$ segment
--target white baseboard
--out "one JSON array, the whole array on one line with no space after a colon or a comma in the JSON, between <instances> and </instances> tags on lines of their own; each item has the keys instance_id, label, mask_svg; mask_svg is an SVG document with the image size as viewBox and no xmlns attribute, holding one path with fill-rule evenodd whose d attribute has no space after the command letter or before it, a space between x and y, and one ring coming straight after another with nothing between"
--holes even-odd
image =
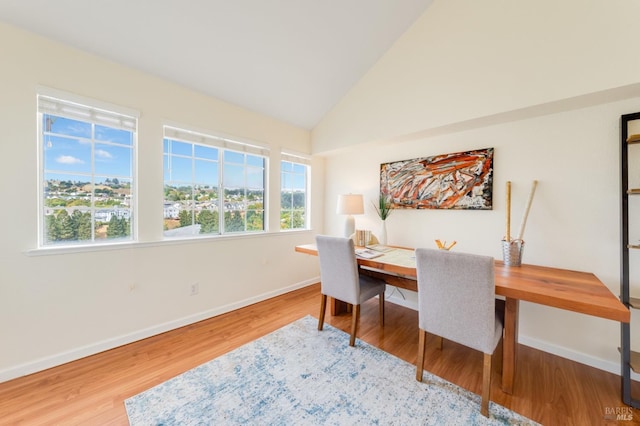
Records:
<instances>
[{"instance_id":1,"label":"white baseboard","mask_svg":"<svg viewBox=\"0 0 640 426\"><path fill-rule=\"evenodd\" d=\"M288 292L320 282L318 278L314 278L280 289L216 308L191 315L131 333L102 341L34 361L22 364L0 371L0 383L41 371L105 351L156 335L210 318L272 298Z\"/></svg>"},{"instance_id":2,"label":"white baseboard","mask_svg":"<svg viewBox=\"0 0 640 426\"><path fill-rule=\"evenodd\" d=\"M301 288L320 282L316 277L282 289L266 293L234 303L178 319L114 338L106 340L31 362L22 364L0 371L0 383L57 366L124 345L226 313ZM608 361L566 348L520 334L518 343L618 375L621 374L619 363ZM417 310L417 300L411 296L411 292L405 293L389 286L385 300L392 303L412 309ZM632 379L640 382L640 374L631 373Z\"/></svg>"},{"instance_id":3,"label":"white baseboard","mask_svg":"<svg viewBox=\"0 0 640 426\"><path fill-rule=\"evenodd\" d=\"M580 363L621 376L620 362L613 362L594 357L581 352L576 351L560 346L526 336L521 334L519 337L519 343L523 345L527 346ZM640 380L640 374L638 374L631 372L631 378L636 381Z\"/></svg>"}]
</instances>

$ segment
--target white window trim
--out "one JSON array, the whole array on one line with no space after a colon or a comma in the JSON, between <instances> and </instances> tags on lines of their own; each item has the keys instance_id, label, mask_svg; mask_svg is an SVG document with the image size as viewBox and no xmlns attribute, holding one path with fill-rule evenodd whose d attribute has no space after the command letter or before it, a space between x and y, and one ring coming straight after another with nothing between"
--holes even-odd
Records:
<instances>
[{"instance_id":1,"label":"white window trim","mask_svg":"<svg viewBox=\"0 0 640 426\"><path fill-rule=\"evenodd\" d=\"M233 232L228 233L224 231L224 224L220 223L220 229L223 233L198 236L165 237L163 232L163 241L170 241L193 240L212 238L223 238L231 236L244 236L259 235L269 233L269 224L268 198L270 193L269 188L270 154L271 150L268 146L229 136L216 135L195 130L189 130L182 126L175 124L163 124L163 139L170 139L190 143L213 146L221 149L220 165L224 164L222 158L224 150L239 152L264 157L263 193L267 196L263 198L263 231L255 231ZM223 167L219 167L219 178L220 192L219 199L222 199L224 182L223 175ZM224 210L219 216L220 221L224 220ZM163 177L163 187L164 185L164 175Z\"/></svg>"},{"instance_id":2,"label":"white window trim","mask_svg":"<svg viewBox=\"0 0 640 426\"><path fill-rule=\"evenodd\" d=\"M279 232L287 232L306 231L311 230L311 198L310 194L311 188L311 167L312 161L309 155L286 150L282 150L280 154L281 158L280 165L281 166L282 161L286 161L301 164L305 166L307 171L306 174L306 184L305 191L306 199L305 228L287 229L282 229L278 227ZM278 218L280 215L282 210L280 201L279 206ZM279 190L280 195L282 191L282 187L281 186ZM280 176L282 173L282 169L280 166Z\"/></svg>"},{"instance_id":3,"label":"white window trim","mask_svg":"<svg viewBox=\"0 0 640 426\"><path fill-rule=\"evenodd\" d=\"M36 112L37 118L46 113L58 115L74 119L78 119L77 111L73 111L73 104L78 105L91 112L89 116L85 115L82 119L90 118L92 122L112 127L116 122L120 123L119 128L132 131L134 136L132 151L132 183L133 203L131 207L133 220L131 234L131 240L125 242L117 241L94 241L90 243L79 242L59 245L45 245L44 230L45 223L44 212L44 176L43 139L42 120L37 119L37 164L38 182L37 186L38 196L37 208L38 228L37 248L32 251L61 252L67 250L73 252L104 247L115 247L138 242L138 176L137 172L138 144L138 135L137 122L141 115L140 111L91 98L78 95L45 86L36 86ZM41 110L39 102L41 97L53 101ZM126 121L118 120L117 116L133 118L133 126ZM63 104L71 106L70 110L64 111L56 109L63 108Z\"/></svg>"},{"instance_id":4,"label":"white window trim","mask_svg":"<svg viewBox=\"0 0 640 426\"><path fill-rule=\"evenodd\" d=\"M310 166L311 164L311 158L309 155L298 153L291 151L281 151L281 160L305 165Z\"/></svg>"},{"instance_id":5,"label":"white window trim","mask_svg":"<svg viewBox=\"0 0 640 426\"><path fill-rule=\"evenodd\" d=\"M268 158L270 154L270 147L238 140L234 140L227 137L211 135L195 131L188 130L168 125L164 125L164 138L176 139L182 141L198 144L203 144L229 150L263 156Z\"/></svg>"},{"instance_id":6,"label":"white window trim","mask_svg":"<svg viewBox=\"0 0 640 426\"><path fill-rule=\"evenodd\" d=\"M82 96L68 92L44 86L37 86L36 89L37 96L43 96L51 98L59 99L68 103L77 104L93 108L97 111L101 110L116 113L122 115L129 116L138 119L141 117L141 112L135 109L129 108L88 97Z\"/></svg>"}]
</instances>

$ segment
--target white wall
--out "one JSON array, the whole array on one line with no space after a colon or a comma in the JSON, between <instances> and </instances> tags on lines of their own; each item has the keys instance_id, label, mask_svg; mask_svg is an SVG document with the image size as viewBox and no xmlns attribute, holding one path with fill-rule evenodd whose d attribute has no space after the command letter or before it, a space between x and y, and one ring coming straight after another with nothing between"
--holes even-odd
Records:
<instances>
[{"instance_id":1,"label":"white wall","mask_svg":"<svg viewBox=\"0 0 640 426\"><path fill-rule=\"evenodd\" d=\"M540 180L525 233L524 262L594 272L616 296L619 292L620 246L619 195L619 115L640 110L640 56L630 54L635 17L640 13L640 3L615 0L513 2L502 0L437 0L417 22L312 131L313 153L326 155L325 232L340 233L342 218L334 214L337 194L362 191L370 201L377 198L380 163L488 147L495 147L493 211L396 210L388 220L389 244L435 247L434 239L459 242L454 249L502 257L500 241L505 233L505 181L513 181L512 234L516 232L533 179ZM523 302L521 311L520 342L619 374L619 325L614 322ZM369 202L366 214L357 218L357 227L379 231L380 224ZM634 349L640 349L640 333L633 332ZM640 330L638 314L632 318L632 330ZM631 294L640 294L640 279L637 279ZM632 257L637 271L640 260Z\"/></svg>"},{"instance_id":2,"label":"white wall","mask_svg":"<svg viewBox=\"0 0 640 426\"><path fill-rule=\"evenodd\" d=\"M309 283L318 275L317 260L294 252L294 245L312 241L314 231L279 233L279 153L282 148L304 153L310 153L309 132L197 93L156 78L55 43L0 23L0 132L4 154L0 171L0 191L2 195L0 253L0 381L45 368L260 300ZM37 245L37 166L36 95L38 86L45 86L140 111L138 163L139 238L142 243L123 249L44 255L31 252ZM267 144L271 147L268 211L271 233L249 237L221 238L175 244L162 242L162 125L168 122ZM323 196L323 160L318 158L313 165L314 200ZM312 208L312 225L317 229L322 223L323 210L317 202ZM189 285L197 280L200 288L199 296L189 296Z\"/></svg>"},{"instance_id":3,"label":"white wall","mask_svg":"<svg viewBox=\"0 0 640 426\"><path fill-rule=\"evenodd\" d=\"M313 131L313 151L318 153L372 141L386 140L503 113L639 83L640 55L633 54L633 40L637 39L636 20L640 13L640 2L621 0L542 0L526 2L515 2L507 0L435 0L429 8L325 118Z\"/></svg>"}]
</instances>

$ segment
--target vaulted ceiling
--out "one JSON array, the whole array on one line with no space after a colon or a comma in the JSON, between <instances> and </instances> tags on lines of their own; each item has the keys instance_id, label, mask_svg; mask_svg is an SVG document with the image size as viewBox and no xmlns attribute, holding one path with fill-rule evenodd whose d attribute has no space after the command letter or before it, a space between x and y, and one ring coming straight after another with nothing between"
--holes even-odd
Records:
<instances>
[{"instance_id":1,"label":"vaulted ceiling","mask_svg":"<svg viewBox=\"0 0 640 426\"><path fill-rule=\"evenodd\" d=\"M322 118L375 63L430 5L432 0L123 0L96 1L75 0L2 0L0 4L0 20L119 63L152 74L237 105L307 129L313 128Z\"/></svg>"}]
</instances>

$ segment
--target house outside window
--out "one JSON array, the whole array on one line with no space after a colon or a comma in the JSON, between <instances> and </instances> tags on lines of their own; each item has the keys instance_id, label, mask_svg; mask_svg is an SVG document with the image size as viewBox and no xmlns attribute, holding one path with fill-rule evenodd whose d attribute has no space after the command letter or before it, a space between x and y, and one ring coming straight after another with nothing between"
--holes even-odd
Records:
<instances>
[{"instance_id":1,"label":"house outside window","mask_svg":"<svg viewBox=\"0 0 640 426\"><path fill-rule=\"evenodd\" d=\"M281 168L281 195L280 226L280 230L308 229L308 187L309 161L307 158L286 153L282 153Z\"/></svg>"},{"instance_id":2,"label":"house outside window","mask_svg":"<svg viewBox=\"0 0 640 426\"><path fill-rule=\"evenodd\" d=\"M167 126L163 143L164 171L164 199L163 210L165 238L182 238L228 234L261 232L265 231L265 176L267 168L268 149L254 145Z\"/></svg>"},{"instance_id":3,"label":"house outside window","mask_svg":"<svg viewBox=\"0 0 640 426\"><path fill-rule=\"evenodd\" d=\"M41 93L38 97L39 169L40 182L39 247L54 247L103 244L135 240L135 190L134 171L137 130L137 112L123 113L87 101L69 100Z\"/></svg>"}]
</instances>

